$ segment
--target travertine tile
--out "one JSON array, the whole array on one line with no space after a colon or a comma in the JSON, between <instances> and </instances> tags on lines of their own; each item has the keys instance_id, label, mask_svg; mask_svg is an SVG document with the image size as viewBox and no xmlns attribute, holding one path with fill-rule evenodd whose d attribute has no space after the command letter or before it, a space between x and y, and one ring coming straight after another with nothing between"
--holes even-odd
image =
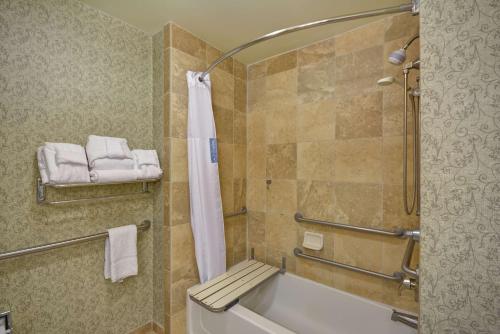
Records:
<instances>
[{"instance_id":1,"label":"travertine tile","mask_svg":"<svg viewBox=\"0 0 500 334\"><path fill-rule=\"evenodd\" d=\"M171 264L172 272L172 284L188 280L197 280L198 278L194 246L194 242L190 224L179 224L171 227L171 231L172 245L171 250L172 266ZM195 282L191 285L197 284Z\"/></svg>"},{"instance_id":2,"label":"travertine tile","mask_svg":"<svg viewBox=\"0 0 500 334\"><path fill-rule=\"evenodd\" d=\"M234 109L240 112L246 112L247 94L247 85L246 81L236 78L234 78Z\"/></svg>"},{"instance_id":3,"label":"travertine tile","mask_svg":"<svg viewBox=\"0 0 500 334\"><path fill-rule=\"evenodd\" d=\"M248 74L248 80L254 80L256 79L265 77L267 72L267 63L264 61L249 65L247 69L248 69L247 76Z\"/></svg>"},{"instance_id":4,"label":"travertine tile","mask_svg":"<svg viewBox=\"0 0 500 334\"><path fill-rule=\"evenodd\" d=\"M266 183L265 179L249 178L247 180L247 206L248 210L251 210L265 212L266 210L266 196L267 198L266 189Z\"/></svg>"},{"instance_id":5,"label":"travertine tile","mask_svg":"<svg viewBox=\"0 0 500 334\"><path fill-rule=\"evenodd\" d=\"M391 16L385 19L385 29L384 40L388 41L392 40L406 36L411 36L415 35L419 33L419 15L412 16L405 14Z\"/></svg>"},{"instance_id":6,"label":"travertine tile","mask_svg":"<svg viewBox=\"0 0 500 334\"><path fill-rule=\"evenodd\" d=\"M293 215L268 212L265 217L266 244L274 249L290 254L292 253L297 241L297 224L294 220Z\"/></svg>"},{"instance_id":7,"label":"travertine tile","mask_svg":"<svg viewBox=\"0 0 500 334\"><path fill-rule=\"evenodd\" d=\"M163 31L163 36L164 38L163 43L163 47L165 48L167 48L171 47L171 38L170 38L172 26L174 24L170 23L168 23L164 26Z\"/></svg>"},{"instance_id":8,"label":"travertine tile","mask_svg":"<svg viewBox=\"0 0 500 334\"><path fill-rule=\"evenodd\" d=\"M181 334L182 333L186 333L186 324L187 326L186 317L186 312L185 308L180 310L172 316L171 321L171 334L177 333Z\"/></svg>"},{"instance_id":9,"label":"travertine tile","mask_svg":"<svg viewBox=\"0 0 500 334\"><path fill-rule=\"evenodd\" d=\"M303 277L329 286L333 286L333 270L331 265L312 262L313 261L307 259L297 258L296 261L296 274Z\"/></svg>"},{"instance_id":10,"label":"travertine tile","mask_svg":"<svg viewBox=\"0 0 500 334\"><path fill-rule=\"evenodd\" d=\"M171 138L171 157L172 155L171 164L171 180L174 182L188 182L188 168L187 147L187 143L186 139L181 139Z\"/></svg>"},{"instance_id":11,"label":"travertine tile","mask_svg":"<svg viewBox=\"0 0 500 334\"><path fill-rule=\"evenodd\" d=\"M265 79L266 80L265 93L265 105L269 111L275 108L284 109L284 108L296 105L297 91L297 68L290 70L267 76Z\"/></svg>"},{"instance_id":12,"label":"travertine tile","mask_svg":"<svg viewBox=\"0 0 500 334\"><path fill-rule=\"evenodd\" d=\"M395 136L393 137L383 137L383 180L384 184L391 184L402 185L403 181L403 136ZM409 184L413 184L413 156L412 141L409 137L408 144L408 176Z\"/></svg>"},{"instance_id":13,"label":"travertine tile","mask_svg":"<svg viewBox=\"0 0 500 334\"><path fill-rule=\"evenodd\" d=\"M171 225L186 224L190 223L190 206L189 191L189 187L187 182L173 182L171 185L171 218L170 216Z\"/></svg>"},{"instance_id":14,"label":"travertine tile","mask_svg":"<svg viewBox=\"0 0 500 334\"><path fill-rule=\"evenodd\" d=\"M171 92L179 94L186 95L188 90L186 76L186 71L203 71L205 68L205 64L204 60L194 57L188 54L176 49L171 49L170 55L171 63L171 88L172 86Z\"/></svg>"},{"instance_id":15,"label":"travertine tile","mask_svg":"<svg viewBox=\"0 0 500 334\"><path fill-rule=\"evenodd\" d=\"M289 143L296 142L296 107L294 106L281 108L276 106L273 110L266 110L266 124L265 128L266 132L266 143L270 144Z\"/></svg>"},{"instance_id":16,"label":"travertine tile","mask_svg":"<svg viewBox=\"0 0 500 334\"><path fill-rule=\"evenodd\" d=\"M283 213L287 213L293 216L296 210L297 197L296 194L297 189L297 185L296 181L288 180L273 180L272 183L267 190L267 212Z\"/></svg>"},{"instance_id":17,"label":"travertine tile","mask_svg":"<svg viewBox=\"0 0 500 334\"><path fill-rule=\"evenodd\" d=\"M234 80L232 75L220 69L216 68L210 73L212 102L213 105L228 109L229 110L233 110L234 106Z\"/></svg>"},{"instance_id":18,"label":"travertine tile","mask_svg":"<svg viewBox=\"0 0 500 334\"><path fill-rule=\"evenodd\" d=\"M233 140L235 144L246 144L247 142L247 123L246 114L242 112L240 112L235 109L234 112L234 119L233 128L234 126L233 135Z\"/></svg>"},{"instance_id":19,"label":"travertine tile","mask_svg":"<svg viewBox=\"0 0 500 334\"><path fill-rule=\"evenodd\" d=\"M206 47L206 43L200 39L176 25L172 23L172 41L172 47L182 51L194 57L201 59L205 63Z\"/></svg>"},{"instance_id":20,"label":"travertine tile","mask_svg":"<svg viewBox=\"0 0 500 334\"><path fill-rule=\"evenodd\" d=\"M207 44L206 49L206 63L207 67L211 65L215 60L222 56L222 52L219 50ZM217 68L218 68L227 72L230 74L233 74L233 58L229 57L221 63L218 64Z\"/></svg>"},{"instance_id":21,"label":"travertine tile","mask_svg":"<svg viewBox=\"0 0 500 334\"><path fill-rule=\"evenodd\" d=\"M186 95L177 94L171 94L171 109L170 113L171 125L171 137L178 138L186 138L187 132L187 124L188 104Z\"/></svg>"},{"instance_id":22,"label":"travertine tile","mask_svg":"<svg viewBox=\"0 0 500 334\"><path fill-rule=\"evenodd\" d=\"M311 65L317 63L322 63L326 61L335 57L335 42L334 37L317 43L312 44L301 49L297 50L298 66L304 66Z\"/></svg>"},{"instance_id":23,"label":"travertine tile","mask_svg":"<svg viewBox=\"0 0 500 334\"><path fill-rule=\"evenodd\" d=\"M296 270L296 258L293 254L293 248L283 250L275 248L272 243L268 243L265 250L265 262L270 265L277 267L280 267L283 257L285 257L286 263L286 272L294 274Z\"/></svg>"},{"instance_id":24,"label":"travertine tile","mask_svg":"<svg viewBox=\"0 0 500 334\"><path fill-rule=\"evenodd\" d=\"M371 138L367 139L337 140L335 143L335 181L340 182L367 183L382 183L382 145L381 138Z\"/></svg>"},{"instance_id":25,"label":"travertine tile","mask_svg":"<svg viewBox=\"0 0 500 334\"><path fill-rule=\"evenodd\" d=\"M336 58L333 57L324 59L319 62L304 66L300 66L298 70L298 88L297 88L299 103L303 104L308 103L331 99L335 96L336 65Z\"/></svg>"},{"instance_id":26,"label":"travertine tile","mask_svg":"<svg viewBox=\"0 0 500 334\"><path fill-rule=\"evenodd\" d=\"M334 268L334 287L350 293L376 301L383 302L383 283L380 278L372 277L362 273L358 273L339 268Z\"/></svg>"},{"instance_id":27,"label":"travertine tile","mask_svg":"<svg viewBox=\"0 0 500 334\"><path fill-rule=\"evenodd\" d=\"M365 25L353 30L335 36L335 51L337 55L341 55L354 52L383 44L384 40L385 23L383 19L369 24Z\"/></svg>"},{"instance_id":28,"label":"travertine tile","mask_svg":"<svg viewBox=\"0 0 500 334\"><path fill-rule=\"evenodd\" d=\"M247 165L248 167L248 177L255 178L259 178L264 179L266 176L266 145L248 145Z\"/></svg>"},{"instance_id":29,"label":"travertine tile","mask_svg":"<svg viewBox=\"0 0 500 334\"><path fill-rule=\"evenodd\" d=\"M237 178L233 179L233 211L239 211L242 207L246 207L246 194L247 190L246 185L246 178Z\"/></svg>"},{"instance_id":30,"label":"travertine tile","mask_svg":"<svg viewBox=\"0 0 500 334\"><path fill-rule=\"evenodd\" d=\"M215 124L216 128L217 138L218 143L233 143L233 110L220 107L214 105L213 108Z\"/></svg>"},{"instance_id":31,"label":"travertine tile","mask_svg":"<svg viewBox=\"0 0 500 334\"><path fill-rule=\"evenodd\" d=\"M258 78L254 80L247 81L247 111L251 113L251 112L256 111L262 111L262 109L265 105L266 101L266 82L267 82L265 77L261 77L263 78Z\"/></svg>"},{"instance_id":32,"label":"travertine tile","mask_svg":"<svg viewBox=\"0 0 500 334\"><path fill-rule=\"evenodd\" d=\"M335 135L337 139L365 138L366 137L378 137L382 136L382 91L375 92L359 95L344 99L340 98L337 104L336 125Z\"/></svg>"},{"instance_id":33,"label":"travertine tile","mask_svg":"<svg viewBox=\"0 0 500 334\"><path fill-rule=\"evenodd\" d=\"M376 271L380 271L382 268L382 250L384 237L380 236L375 236L362 233L358 233L350 231L346 231L338 230L334 235L334 254L337 261Z\"/></svg>"},{"instance_id":34,"label":"travertine tile","mask_svg":"<svg viewBox=\"0 0 500 334\"><path fill-rule=\"evenodd\" d=\"M300 212L306 217L310 217L315 219L332 220L336 220L335 210L336 202L335 187L332 182L321 181L299 180L297 184L298 210ZM312 228L311 226L307 226L307 228Z\"/></svg>"},{"instance_id":35,"label":"travertine tile","mask_svg":"<svg viewBox=\"0 0 500 334\"><path fill-rule=\"evenodd\" d=\"M336 103L332 100L325 100L314 103L299 105L297 109L297 119L296 124L297 132L296 136L297 142L327 140L332 140L335 136L335 115Z\"/></svg>"},{"instance_id":36,"label":"travertine tile","mask_svg":"<svg viewBox=\"0 0 500 334\"><path fill-rule=\"evenodd\" d=\"M265 213L256 211L249 211L247 215L248 221L248 242L251 244L264 244L266 239L266 230Z\"/></svg>"},{"instance_id":37,"label":"travertine tile","mask_svg":"<svg viewBox=\"0 0 500 334\"><path fill-rule=\"evenodd\" d=\"M402 185L396 185L384 184L383 203L383 213L384 225L390 228L403 228L408 229L417 228L419 220L418 217L413 214L411 215L407 215L404 210L403 204ZM408 200L410 206L411 202L410 201L413 195L412 187L409 187L408 191L409 195Z\"/></svg>"},{"instance_id":38,"label":"travertine tile","mask_svg":"<svg viewBox=\"0 0 500 334\"><path fill-rule=\"evenodd\" d=\"M277 144L267 145L266 160L266 170L267 178L272 179L295 179L297 175L297 145L293 143L291 144Z\"/></svg>"},{"instance_id":39,"label":"travertine tile","mask_svg":"<svg viewBox=\"0 0 500 334\"><path fill-rule=\"evenodd\" d=\"M297 65L297 52L296 50L277 56L271 58L266 60L267 64L266 75L272 75L281 72L289 70L295 68Z\"/></svg>"},{"instance_id":40,"label":"travertine tile","mask_svg":"<svg viewBox=\"0 0 500 334\"><path fill-rule=\"evenodd\" d=\"M233 73L236 79L237 78L243 80L245 83L247 80L247 66L236 60L233 60Z\"/></svg>"},{"instance_id":41,"label":"travertine tile","mask_svg":"<svg viewBox=\"0 0 500 334\"><path fill-rule=\"evenodd\" d=\"M337 222L348 224L371 227L380 227L382 224L382 215L383 189L382 185L378 184L350 183L334 183L336 198L335 214Z\"/></svg>"},{"instance_id":42,"label":"travertine tile","mask_svg":"<svg viewBox=\"0 0 500 334\"><path fill-rule=\"evenodd\" d=\"M247 157L247 146L245 145L235 144L233 147L234 152L233 153L233 171L232 176L235 178L245 178L247 173L247 163L246 165Z\"/></svg>"},{"instance_id":43,"label":"travertine tile","mask_svg":"<svg viewBox=\"0 0 500 334\"><path fill-rule=\"evenodd\" d=\"M299 143L297 149L297 175L298 179L317 180L333 180L335 168L334 158L335 154L335 142L331 140L329 141L307 142Z\"/></svg>"},{"instance_id":44,"label":"travertine tile","mask_svg":"<svg viewBox=\"0 0 500 334\"><path fill-rule=\"evenodd\" d=\"M266 113L262 111L255 111L247 115L247 141L248 145L262 145L266 143Z\"/></svg>"},{"instance_id":45,"label":"travertine tile","mask_svg":"<svg viewBox=\"0 0 500 334\"><path fill-rule=\"evenodd\" d=\"M222 203L224 212L231 212L234 206L233 201L233 168L234 164L233 153L233 144L218 143L219 159L219 175L221 190Z\"/></svg>"}]
</instances>

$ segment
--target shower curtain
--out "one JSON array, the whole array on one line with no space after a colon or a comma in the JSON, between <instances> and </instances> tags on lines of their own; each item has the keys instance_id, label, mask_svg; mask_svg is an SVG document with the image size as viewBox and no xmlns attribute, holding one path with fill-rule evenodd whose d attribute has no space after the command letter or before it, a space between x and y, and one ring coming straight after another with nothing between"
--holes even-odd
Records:
<instances>
[{"instance_id":1,"label":"shower curtain","mask_svg":"<svg viewBox=\"0 0 500 334\"><path fill-rule=\"evenodd\" d=\"M218 159L216 133L211 98L211 86L208 74L201 83L198 79L201 73L188 71L187 75L188 91L188 157L189 179L191 224L194 237L196 258L201 284L225 272L226 268L226 261L223 214L218 169Z\"/></svg>"}]
</instances>

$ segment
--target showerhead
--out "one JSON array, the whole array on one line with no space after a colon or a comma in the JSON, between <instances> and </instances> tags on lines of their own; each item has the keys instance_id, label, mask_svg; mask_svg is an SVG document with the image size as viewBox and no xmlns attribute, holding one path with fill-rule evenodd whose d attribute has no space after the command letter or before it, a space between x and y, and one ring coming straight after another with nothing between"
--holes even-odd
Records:
<instances>
[{"instance_id":1,"label":"showerhead","mask_svg":"<svg viewBox=\"0 0 500 334\"><path fill-rule=\"evenodd\" d=\"M406 50L403 48L396 50L391 53L388 58L389 62L396 65L400 65L401 64L405 61L406 57Z\"/></svg>"}]
</instances>

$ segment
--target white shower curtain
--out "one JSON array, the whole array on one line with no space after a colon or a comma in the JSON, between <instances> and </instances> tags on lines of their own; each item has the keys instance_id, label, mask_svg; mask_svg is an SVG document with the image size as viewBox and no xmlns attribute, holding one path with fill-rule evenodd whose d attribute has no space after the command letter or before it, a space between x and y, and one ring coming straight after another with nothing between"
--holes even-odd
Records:
<instances>
[{"instance_id":1,"label":"white shower curtain","mask_svg":"<svg viewBox=\"0 0 500 334\"><path fill-rule=\"evenodd\" d=\"M201 83L198 79L201 73L188 71L187 76L188 90L189 96L188 103L188 157L191 223L195 242L195 251L200 280L203 283L225 272L226 268L226 258L223 215L218 168L218 159L216 133L211 98L211 86L208 74Z\"/></svg>"}]
</instances>

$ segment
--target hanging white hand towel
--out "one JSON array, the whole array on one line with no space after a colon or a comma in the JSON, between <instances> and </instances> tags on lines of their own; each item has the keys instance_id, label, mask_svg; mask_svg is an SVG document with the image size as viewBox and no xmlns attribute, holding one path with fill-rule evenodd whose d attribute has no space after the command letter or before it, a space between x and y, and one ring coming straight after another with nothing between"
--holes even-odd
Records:
<instances>
[{"instance_id":1,"label":"hanging white hand towel","mask_svg":"<svg viewBox=\"0 0 500 334\"><path fill-rule=\"evenodd\" d=\"M222 204L219 179L217 145L215 126L211 98L211 86L209 76L205 77L203 83L198 80L200 73L188 71L187 77L189 97L188 102L188 157L190 202L191 222L195 243L195 252L201 284L227 271L226 270L226 256Z\"/></svg>"},{"instance_id":2,"label":"hanging white hand towel","mask_svg":"<svg viewBox=\"0 0 500 334\"><path fill-rule=\"evenodd\" d=\"M137 275L138 273L137 246L137 229L136 225L129 225L108 229L109 236L105 241L105 250L104 273L105 279L111 278L112 282L121 282L124 278Z\"/></svg>"}]
</instances>

